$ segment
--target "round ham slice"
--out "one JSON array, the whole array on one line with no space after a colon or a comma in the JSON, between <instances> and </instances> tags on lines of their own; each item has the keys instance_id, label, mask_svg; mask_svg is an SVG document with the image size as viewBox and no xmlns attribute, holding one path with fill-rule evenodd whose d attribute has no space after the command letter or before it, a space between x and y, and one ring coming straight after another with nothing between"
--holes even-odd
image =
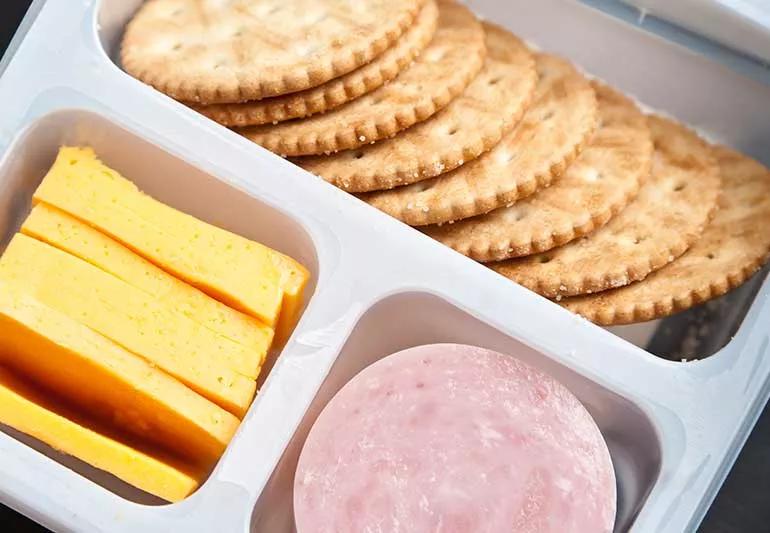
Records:
<instances>
[{"instance_id":1,"label":"round ham slice","mask_svg":"<svg viewBox=\"0 0 770 533\"><path fill-rule=\"evenodd\" d=\"M343 387L319 416L302 451L295 480L295 516L298 533L468 533L557 533L599 533L612 531L616 507L616 484L609 451L595 422L575 396L556 380L511 356L469 346L444 344L424 346L399 352L368 367Z\"/></svg>"}]
</instances>

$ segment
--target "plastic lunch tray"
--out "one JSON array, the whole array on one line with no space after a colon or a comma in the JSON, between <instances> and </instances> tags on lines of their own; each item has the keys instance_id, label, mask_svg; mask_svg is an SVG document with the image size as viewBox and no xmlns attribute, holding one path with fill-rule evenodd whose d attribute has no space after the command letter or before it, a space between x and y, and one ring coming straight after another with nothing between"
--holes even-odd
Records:
<instances>
[{"instance_id":1,"label":"plastic lunch tray","mask_svg":"<svg viewBox=\"0 0 770 533\"><path fill-rule=\"evenodd\" d=\"M678 0L673 2L669 0L622 0L640 9L643 15L651 14L675 21L683 26L700 32L737 49L770 63L770 4L765 0Z\"/></svg>"},{"instance_id":2,"label":"plastic lunch tray","mask_svg":"<svg viewBox=\"0 0 770 533\"><path fill-rule=\"evenodd\" d=\"M303 261L314 272L307 307L293 337L275 362L245 420L213 474L195 494L179 504L163 505L114 478L3 427L0 433L0 500L54 530L292 532L292 474L305 435L322 406L352 375L378 358L405 347L432 342L463 342L511 353L550 372L568 386L591 411L611 449L619 486L617 531L674 532L695 530L770 394L770 285L763 274L722 302L659 323L609 330L601 329L438 244L129 77L112 62L123 26L141 0L51 0L34 4L23 38L18 38L0 83L0 238L6 243L27 211L30 196L62 143L92 144L103 159L161 200L206 220L268 244ZM475 10L543 47L562 54L643 101L697 126L701 131L768 162L770 155L770 86L741 75L709 59L584 5L570 0L474 0ZM695 327L697 343L697 361L684 363L653 356L648 350L666 351L674 332Z\"/></svg>"}]
</instances>

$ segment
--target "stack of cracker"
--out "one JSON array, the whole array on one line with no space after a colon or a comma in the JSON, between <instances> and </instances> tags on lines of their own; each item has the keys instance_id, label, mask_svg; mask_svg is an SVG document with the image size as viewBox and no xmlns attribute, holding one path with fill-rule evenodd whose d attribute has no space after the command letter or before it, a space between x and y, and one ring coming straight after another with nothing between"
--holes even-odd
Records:
<instances>
[{"instance_id":1,"label":"stack of cracker","mask_svg":"<svg viewBox=\"0 0 770 533\"><path fill-rule=\"evenodd\" d=\"M342 189L517 282L604 326L663 317L720 295L744 282L770 257L770 172L753 160L722 147L711 146L686 127L668 118L644 115L634 102L605 84L588 78L563 58L534 51L504 29L479 21L468 9L451 0L236 0L229 2L196 2L192 0L149 0L128 26L122 48L123 65L129 73Z\"/></svg>"}]
</instances>

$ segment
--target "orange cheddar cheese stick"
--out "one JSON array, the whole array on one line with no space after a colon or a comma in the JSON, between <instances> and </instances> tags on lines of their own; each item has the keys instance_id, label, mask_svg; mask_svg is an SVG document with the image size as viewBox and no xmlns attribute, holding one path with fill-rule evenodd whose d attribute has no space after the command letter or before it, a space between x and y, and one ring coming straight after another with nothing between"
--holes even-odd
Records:
<instances>
[{"instance_id":1,"label":"orange cheddar cheese stick","mask_svg":"<svg viewBox=\"0 0 770 533\"><path fill-rule=\"evenodd\" d=\"M141 257L108 236L67 214L46 204L38 204L32 211L22 226L23 233L78 257L136 287L211 330L254 351L264 361L274 336L273 330L256 319L231 308L169 274Z\"/></svg>"},{"instance_id":2,"label":"orange cheddar cheese stick","mask_svg":"<svg viewBox=\"0 0 770 533\"><path fill-rule=\"evenodd\" d=\"M286 277L275 265L269 248L206 223L172 208L142 193L136 186L102 163L90 148L62 147L55 162L34 194L33 201L47 203L87 223L113 238L166 271L228 305L261 320L270 327L276 327L280 314Z\"/></svg>"},{"instance_id":3,"label":"orange cheddar cheese stick","mask_svg":"<svg viewBox=\"0 0 770 533\"><path fill-rule=\"evenodd\" d=\"M130 351L150 361L197 392L240 417L245 413L256 391L256 383L251 377L238 373L250 370L254 376L258 372L262 357L242 346L216 334L156 301L152 296L76 257L22 234L16 234L0 259L0 279L27 292L44 304L85 325Z\"/></svg>"},{"instance_id":4,"label":"orange cheddar cheese stick","mask_svg":"<svg viewBox=\"0 0 770 533\"><path fill-rule=\"evenodd\" d=\"M113 426L160 445L180 456L211 466L219 459L240 423L236 417L204 398L153 365L65 315L44 305L29 295L0 281L0 364L13 370L38 385L76 404L80 409Z\"/></svg>"},{"instance_id":5,"label":"orange cheddar cheese stick","mask_svg":"<svg viewBox=\"0 0 770 533\"><path fill-rule=\"evenodd\" d=\"M0 366L0 422L49 445L56 450L75 457L95 467L108 472L129 484L170 502L180 501L197 489L203 476L182 462L159 450L139 449L126 444L106 431L97 432L92 421L52 400L50 396L24 382L7 370Z\"/></svg>"}]
</instances>

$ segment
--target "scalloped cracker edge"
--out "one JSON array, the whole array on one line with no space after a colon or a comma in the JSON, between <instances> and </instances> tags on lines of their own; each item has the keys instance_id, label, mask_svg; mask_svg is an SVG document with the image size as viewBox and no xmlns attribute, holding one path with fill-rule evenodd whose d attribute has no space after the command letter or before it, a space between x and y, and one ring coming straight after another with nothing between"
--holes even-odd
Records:
<instances>
[{"instance_id":1,"label":"scalloped cracker edge","mask_svg":"<svg viewBox=\"0 0 770 533\"><path fill-rule=\"evenodd\" d=\"M421 53L431 40L435 33L438 17L438 8L435 1L428 0L418 16L415 22L393 46L367 64L349 73L307 90L275 97L241 103L203 105L189 104L192 108L219 123L229 127L238 127L276 123L328 111L376 89L393 79Z\"/></svg>"},{"instance_id":2,"label":"scalloped cracker edge","mask_svg":"<svg viewBox=\"0 0 770 533\"><path fill-rule=\"evenodd\" d=\"M390 47L412 23L426 0L361 0L353 3L334 0L278 0L211 2L192 0L149 0L142 5L127 26L121 45L121 62L124 69L133 76L178 100L200 103L233 103L270 97L311 88L352 71L374 59Z\"/></svg>"},{"instance_id":3,"label":"scalloped cracker edge","mask_svg":"<svg viewBox=\"0 0 770 533\"><path fill-rule=\"evenodd\" d=\"M600 325L615 325L646 321L665 317L718 297L741 285L760 269L770 258L770 170L752 159L724 147L715 147L714 151L722 174L723 188L718 211L698 242L684 255L640 282L621 288L593 295L566 299L561 302L564 307Z\"/></svg>"},{"instance_id":4,"label":"scalloped cracker edge","mask_svg":"<svg viewBox=\"0 0 770 533\"><path fill-rule=\"evenodd\" d=\"M489 264L495 271L547 297L558 298L592 293L624 286L640 280L679 257L700 237L716 208L721 186L718 166L709 145L689 129L676 122L652 115L648 120L655 148L651 177L641 189L636 199L622 212L602 228L584 238L540 254Z\"/></svg>"},{"instance_id":5,"label":"scalloped cracker edge","mask_svg":"<svg viewBox=\"0 0 770 533\"><path fill-rule=\"evenodd\" d=\"M487 214L440 226L429 226L422 229L426 234L459 252L481 262L499 261L549 250L599 229L625 208L636 196L641 186L650 176L653 147L646 118L631 100L607 86L594 81L593 85L599 100L599 127L588 146L555 184L508 207L495 210Z\"/></svg>"},{"instance_id":6,"label":"scalloped cracker edge","mask_svg":"<svg viewBox=\"0 0 770 533\"><path fill-rule=\"evenodd\" d=\"M525 45L515 35L485 22L486 41L488 53L483 69L460 96L454 99L448 106L426 121L419 123L388 140L331 155L302 158L295 162L304 168L347 192L366 192L387 189L428 179L450 171L476 158L493 147L518 123L531 101L537 80L533 57Z\"/></svg>"},{"instance_id":7,"label":"scalloped cracker edge","mask_svg":"<svg viewBox=\"0 0 770 533\"><path fill-rule=\"evenodd\" d=\"M591 84L568 62L553 55L537 54L536 65L539 77L533 102L520 122L493 148L478 158L451 172L432 179L386 191L361 195L362 199L384 212L410 225L419 226L451 222L486 213L495 209L507 206L548 186L561 176L590 140L597 123L597 99Z\"/></svg>"},{"instance_id":8,"label":"scalloped cracker edge","mask_svg":"<svg viewBox=\"0 0 770 533\"><path fill-rule=\"evenodd\" d=\"M432 116L447 105L464 90L481 69L486 53L483 28L473 13L463 6L450 0L440 0L438 26L432 41L414 62L391 82L329 112L273 125L264 125L235 129L238 133L269 150L284 156L316 155L355 148L391 137L403 130Z\"/></svg>"}]
</instances>

